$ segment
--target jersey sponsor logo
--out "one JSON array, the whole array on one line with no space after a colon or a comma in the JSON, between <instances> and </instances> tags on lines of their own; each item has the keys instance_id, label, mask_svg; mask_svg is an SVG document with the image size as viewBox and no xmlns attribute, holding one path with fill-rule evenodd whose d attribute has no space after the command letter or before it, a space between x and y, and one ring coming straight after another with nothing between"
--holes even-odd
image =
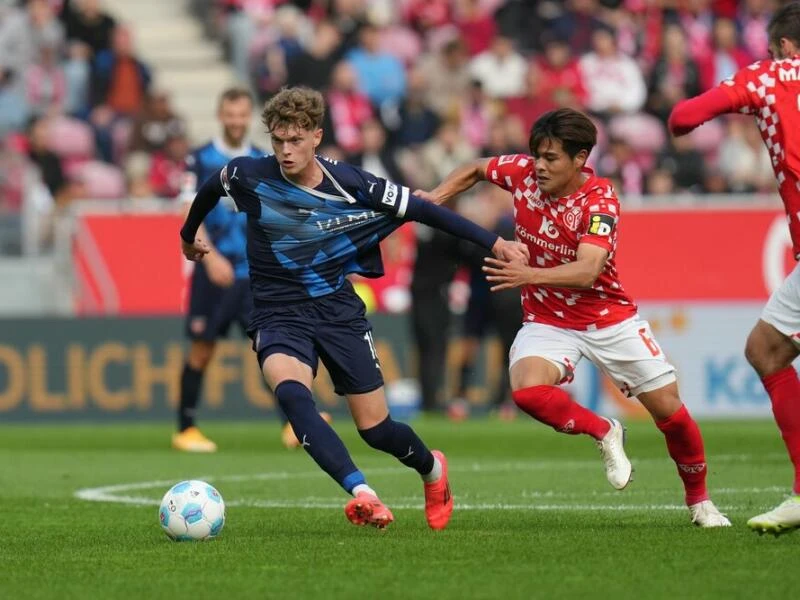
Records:
<instances>
[{"instance_id":1,"label":"jersey sponsor logo","mask_svg":"<svg viewBox=\"0 0 800 600\"><path fill-rule=\"evenodd\" d=\"M569 230L574 232L578 230L582 219L583 212L581 208L576 206L572 208L564 214L564 222L566 226Z\"/></svg>"},{"instance_id":2,"label":"jersey sponsor logo","mask_svg":"<svg viewBox=\"0 0 800 600\"><path fill-rule=\"evenodd\" d=\"M387 181L383 197L381 203L388 206L395 207L400 196L400 191L399 187L395 184Z\"/></svg>"},{"instance_id":3,"label":"jersey sponsor logo","mask_svg":"<svg viewBox=\"0 0 800 600\"><path fill-rule=\"evenodd\" d=\"M559 232L552 221L545 217L542 217L542 222L539 229L538 234L544 234L551 239L555 239L559 237Z\"/></svg>"},{"instance_id":4,"label":"jersey sponsor logo","mask_svg":"<svg viewBox=\"0 0 800 600\"><path fill-rule=\"evenodd\" d=\"M386 216L375 211L370 210L357 213L344 215L317 221L314 223L320 231L333 232L348 230L352 224L366 221L372 218Z\"/></svg>"},{"instance_id":5,"label":"jersey sponsor logo","mask_svg":"<svg viewBox=\"0 0 800 600\"><path fill-rule=\"evenodd\" d=\"M591 217L588 233L593 235L608 236L611 234L615 225L615 219L613 216L605 214L593 214Z\"/></svg>"},{"instance_id":6,"label":"jersey sponsor logo","mask_svg":"<svg viewBox=\"0 0 800 600\"><path fill-rule=\"evenodd\" d=\"M563 243L554 243L533 234L524 227L518 224L515 229L516 234L519 240L525 241L545 250L559 254L566 257L575 257L577 253L575 249Z\"/></svg>"}]
</instances>

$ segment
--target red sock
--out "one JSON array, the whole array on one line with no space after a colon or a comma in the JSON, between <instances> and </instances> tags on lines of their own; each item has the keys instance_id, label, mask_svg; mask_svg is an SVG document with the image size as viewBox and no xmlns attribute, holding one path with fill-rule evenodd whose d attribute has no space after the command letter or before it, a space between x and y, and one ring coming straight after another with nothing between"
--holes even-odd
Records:
<instances>
[{"instance_id":1,"label":"red sock","mask_svg":"<svg viewBox=\"0 0 800 600\"><path fill-rule=\"evenodd\" d=\"M666 419L656 422L657 427L662 431L665 436L669 455L676 463L679 475L683 482L685 490L685 497L687 506L709 499L706 484L707 467L704 452L703 440L699 428L685 406L681 405L680 409Z\"/></svg>"},{"instance_id":2,"label":"red sock","mask_svg":"<svg viewBox=\"0 0 800 600\"><path fill-rule=\"evenodd\" d=\"M513 400L519 408L537 420L550 426L560 432L573 435L578 434L588 434L598 440L602 439L608 432L610 428L609 422L574 401L567 392L555 386L539 385L517 390L512 393Z\"/></svg>"},{"instance_id":3,"label":"red sock","mask_svg":"<svg viewBox=\"0 0 800 600\"><path fill-rule=\"evenodd\" d=\"M793 490L795 494L800 494L800 381L794 368L789 366L762 379L762 381L770 397L775 420L780 430L795 470L795 474Z\"/></svg>"}]
</instances>

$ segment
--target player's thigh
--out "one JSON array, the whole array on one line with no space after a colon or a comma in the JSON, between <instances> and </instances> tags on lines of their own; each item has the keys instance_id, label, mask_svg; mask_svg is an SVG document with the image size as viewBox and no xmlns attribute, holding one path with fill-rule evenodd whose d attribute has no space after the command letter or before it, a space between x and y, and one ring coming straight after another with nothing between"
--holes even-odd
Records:
<instances>
[{"instance_id":1,"label":"player's thigh","mask_svg":"<svg viewBox=\"0 0 800 600\"><path fill-rule=\"evenodd\" d=\"M572 331L535 323L525 323L518 332L509 352L509 368L512 391L538 385L554 385L560 382L566 383L572 380L574 370L581 358L579 344Z\"/></svg>"},{"instance_id":2,"label":"player's thigh","mask_svg":"<svg viewBox=\"0 0 800 600\"><path fill-rule=\"evenodd\" d=\"M659 389L676 381L675 368L668 361L653 335L648 321L636 316L617 325L590 332L581 332L582 352L614 382L621 391L628 396L638 396L642 393Z\"/></svg>"},{"instance_id":3,"label":"player's thigh","mask_svg":"<svg viewBox=\"0 0 800 600\"><path fill-rule=\"evenodd\" d=\"M318 357L314 345L314 331L310 323L304 321L301 315L294 315L290 310L278 311L268 311L260 310L255 312L248 333L253 341L253 347L267 383L273 391L283 381L296 380L310 388L316 372Z\"/></svg>"},{"instance_id":4,"label":"player's thigh","mask_svg":"<svg viewBox=\"0 0 800 600\"><path fill-rule=\"evenodd\" d=\"M320 358L328 371L336 393L344 396L364 395L383 387L384 382L379 360L373 339L371 327L365 318L356 318L350 322L322 323L317 326L315 347Z\"/></svg>"}]
</instances>

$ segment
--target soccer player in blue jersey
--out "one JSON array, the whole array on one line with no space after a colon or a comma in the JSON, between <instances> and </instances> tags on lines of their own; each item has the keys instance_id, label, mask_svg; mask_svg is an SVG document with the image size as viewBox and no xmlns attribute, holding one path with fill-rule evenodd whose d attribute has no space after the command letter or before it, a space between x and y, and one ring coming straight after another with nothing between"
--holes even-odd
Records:
<instances>
[{"instance_id":1,"label":"soccer player in blue jersey","mask_svg":"<svg viewBox=\"0 0 800 600\"><path fill-rule=\"evenodd\" d=\"M446 527L453 509L445 456L438 450L431 451L408 425L394 421L388 412L380 367L364 305L346 277L353 273L374 277L383 274L379 242L407 220L419 221L474 242L509 260L528 261L522 245L500 238L446 209L412 196L407 189L350 165L314 156L321 141L324 104L321 94L308 88L284 88L267 103L262 118L272 137L275 156L234 159L204 182L198 192L181 231L183 255L197 262L208 255L210 248L197 234L200 224L225 193L246 216L250 278L255 305L248 331L266 380L307 453L352 497L344 511L353 524L384 528L395 519L354 464L338 435L317 413L310 389L320 358L327 368L338 393L345 396L359 433L369 446L391 454L421 475L424 483L426 520L433 530Z\"/></svg>"},{"instance_id":2,"label":"soccer player in blue jersey","mask_svg":"<svg viewBox=\"0 0 800 600\"><path fill-rule=\"evenodd\" d=\"M236 211L233 202L222 201L204 219L201 235L210 249L204 261L196 265L192 274L186 333L190 341L188 356L181 375L178 415L178 430L172 437L173 448L191 452L215 452L216 444L205 436L195 425L195 414L199 400L204 372L213 356L217 340L226 336L232 323L237 322L245 331L252 308L252 298L249 285L246 249L246 216ZM180 200L186 203L187 210L197 191L197 186L233 159L240 156L258 157L265 155L263 151L251 145L247 138L253 110L253 101L249 91L238 88L224 90L219 99L217 116L222 128L221 136L194 150L188 158Z\"/></svg>"}]
</instances>

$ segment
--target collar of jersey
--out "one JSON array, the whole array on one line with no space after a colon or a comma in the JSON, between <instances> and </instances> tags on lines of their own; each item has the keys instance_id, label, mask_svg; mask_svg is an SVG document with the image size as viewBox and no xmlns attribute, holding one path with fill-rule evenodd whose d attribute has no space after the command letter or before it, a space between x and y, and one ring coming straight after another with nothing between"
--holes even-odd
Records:
<instances>
[{"instance_id":1,"label":"collar of jersey","mask_svg":"<svg viewBox=\"0 0 800 600\"><path fill-rule=\"evenodd\" d=\"M315 189L297 183L288 178L284 172L282 166L279 166L281 175L285 181L291 185L320 198L352 204L357 203L356 199L349 194L338 182L318 159L315 156L315 160L325 176L327 176L333 185L343 196L338 196L325 193Z\"/></svg>"},{"instance_id":2,"label":"collar of jersey","mask_svg":"<svg viewBox=\"0 0 800 600\"><path fill-rule=\"evenodd\" d=\"M215 137L212 141L213 146L217 149L217 151L226 156L235 157L251 155L252 147L249 142L244 143L243 145L237 148L228 146L221 137Z\"/></svg>"}]
</instances>

